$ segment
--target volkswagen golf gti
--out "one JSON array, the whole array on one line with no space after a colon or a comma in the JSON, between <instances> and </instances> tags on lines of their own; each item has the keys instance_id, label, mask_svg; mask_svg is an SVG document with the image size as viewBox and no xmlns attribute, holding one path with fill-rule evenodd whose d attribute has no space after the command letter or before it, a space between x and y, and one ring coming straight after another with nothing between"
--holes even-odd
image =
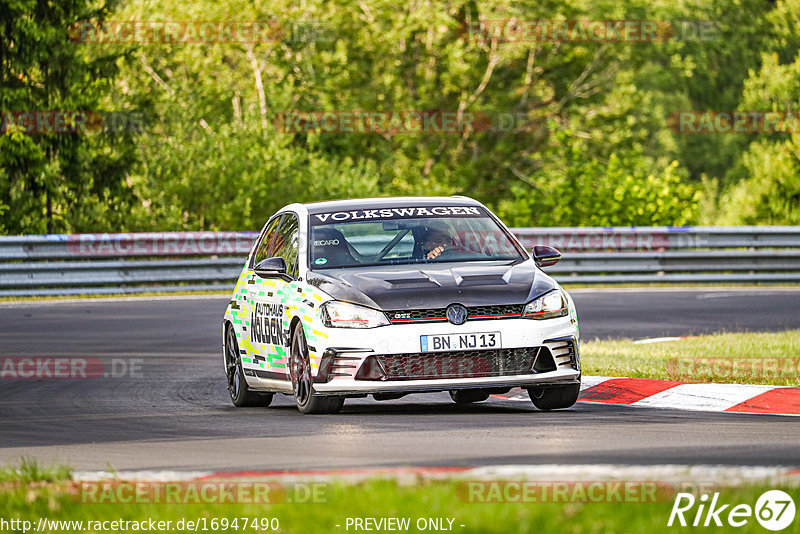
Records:
<instances>
[{"instance_id":1,"label":"volkswagen golf gti","mask_svg":"<svg viewBox=\"0 0 800 534\"><path fill-rule=\"evenodd\" d=\"M347 398L371 395L378 400L395 399L411 393L447 391L455 403L479 402L517 387L526 389L535 407L545 410L568 408L576 402L580 388L579 328L574 302L555 280L540 270L559 261L560 253L552 247L535 246L529 254L504 224L480 202L464 197L401 197L330 201L286 206L269 219L256 240L239 277L223 320L223 353L229 393L235 406L269 405L276 393L292 395L301 413L337 413Z\"/></svg>"}]
</instances>

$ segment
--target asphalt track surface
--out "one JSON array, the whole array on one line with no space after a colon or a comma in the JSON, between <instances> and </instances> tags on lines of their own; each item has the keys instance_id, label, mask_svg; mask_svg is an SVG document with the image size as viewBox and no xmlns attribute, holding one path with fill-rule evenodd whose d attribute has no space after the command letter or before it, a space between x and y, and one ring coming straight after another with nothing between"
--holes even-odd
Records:
<instances>
[{"instance_id":1,"label":"asphalt track surface","mask_svg":"<svg viewBox=\"0 0 800 534\"><path fill-rule=\"evenodd\" d=\"M478 465L574 463L775 465L800 466L800 419L780 416L710 413L612 406L580 402L570 410L540 413L531 404L493 399L475 406L456 406L446 394L414 395L386 403L363 399L349 399L342 413L334 416L301 416L290 398L278 395L270 408L235 409L228 399L220 356L220 323L227 297L204 297L103 301L0 303L0 357L80 356L101 359L107 371L113 368L125 376L78 380L0 380L0 463L31 455L47 462L66 462L78 469L243 470L311 469L419 465L473 466ZM574 291L583 338L631 337L637 338L748 330L771 331L800 327L800 290L697 290L634 290Z\"/></svg>"}]
</instances>

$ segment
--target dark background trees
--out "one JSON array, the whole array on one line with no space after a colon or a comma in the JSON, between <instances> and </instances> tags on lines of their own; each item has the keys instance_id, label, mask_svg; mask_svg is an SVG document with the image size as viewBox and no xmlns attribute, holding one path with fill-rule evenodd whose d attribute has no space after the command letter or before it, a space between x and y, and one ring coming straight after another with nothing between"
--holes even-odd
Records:
<instances>
[{"instance_id":1,"label":"dark background trees","mask_svg":"<svg viewBox=\"0 0 800 534\"><path fill-rule=\"evenodd\" d=\"M2 220L8 233L47 233L80 230L101 230L123 224L136 195L126 178L136 169L137 147L132 133L82 135L78 134L28 134L13 117L15 112L93 111L119 110L121 101L112 101L113 77L119 73L126 49L99 52L71 42L67 30L73 21L105 18L113 12L114 4L94 5L81 0L61 0L54 2L27 0L3 1L0 5L0 109L4 115L0 138L0 202L9 206ZM53 127L53 113L39 117Z\"/></svg>"},{"instance_id":2,"label":"dark background trees","mask_svg":"<svg viewBox=\"0 0 800 534\"><path fill-rule=\"evenodd\" d=\"M2 217L6 232L178 229L253 229L284 203L331 198L399 194L467 194L486 202L512 225L795 224L800 220L799 133L759 134L689 134L676 131L669 118L677 111L797 110L800 88L799 1L730 0L587 2L426 1L403 4L387 0L231 2L132 1L118 5L63 1L1 0L0 5L0 110L55 109L136 110L148 116L144 130L90 135L28 134L6 130L0 137L0 203L10 207ZM281 30L269 42L139 43L74 43L67 37L70 23L100 19L149 21L279 21ZM474 112L493 121L488 129L458 133L286 133L276 127L281 112L438 110ZM655 42L506 42L470 35L471 23L514 18L525 20L658 20L665 39Z\"/></svg>"}]
</instances>

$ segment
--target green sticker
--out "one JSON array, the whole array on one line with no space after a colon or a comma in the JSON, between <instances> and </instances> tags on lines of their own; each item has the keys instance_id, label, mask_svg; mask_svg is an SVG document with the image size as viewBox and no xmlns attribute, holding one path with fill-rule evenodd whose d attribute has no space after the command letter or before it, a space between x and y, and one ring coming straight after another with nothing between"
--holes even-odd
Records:
<instances>
[{"instance_id":1,"label":"green sticker","mask_svg":"<svg viewBox=\"0 0 800 534\"><path fill-rule=\"evenodd\" d=\"M318 265L322 265L326 264L328 260L325 258L317 258L314 263Z\"/></svg>"}]
</instances>

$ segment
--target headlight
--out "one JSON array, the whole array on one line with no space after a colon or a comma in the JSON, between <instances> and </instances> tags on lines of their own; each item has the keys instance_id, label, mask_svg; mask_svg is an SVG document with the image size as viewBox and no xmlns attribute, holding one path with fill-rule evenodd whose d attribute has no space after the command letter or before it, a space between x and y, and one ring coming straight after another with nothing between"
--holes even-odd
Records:
<instances>
[{"instance_id":1,"label":"headlight","mask_svg":"<svg viewBox=\"0 0 800 534\"><path fill-rule=\"evenodd\" d=\"M568 304L566 296L563 291L559 289L555 289L527 304L524 309L523 314L523 318L540 320L561 317L568 315Z\"/></svg>"},{"instance_id":2,"label":"headlight","mask_svg":"<svg viewBox=\"0 0 800 534\"><path fill-rule=\"evenodd\" d=\"M372 328L391 324L383 312L369 308L339 301L330 301L323 304L320 309L322 320L326 327L352 328Z\"/></svg>"}]
</instances>

